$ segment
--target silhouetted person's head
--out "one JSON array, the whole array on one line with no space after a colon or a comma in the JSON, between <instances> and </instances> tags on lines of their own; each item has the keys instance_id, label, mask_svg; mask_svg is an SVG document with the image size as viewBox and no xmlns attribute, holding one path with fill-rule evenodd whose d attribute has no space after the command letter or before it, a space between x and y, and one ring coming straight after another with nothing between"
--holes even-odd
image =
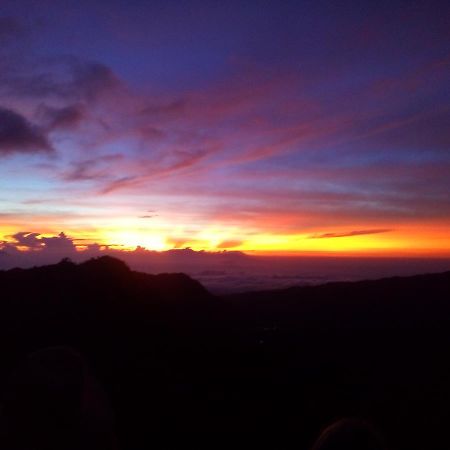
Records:
<instances>
[{"instance_id":1,"label":"silhouetted person's head","mask_svg":"<svg viewBox=\"0 0 450 450\"><path fill-rule=\"evenodd\" d=\"M321 434L319 438L314 445L312 450L386 450L382 438L374 427L369 423L365 421L357 419L342 419L326 428Z\"/></svg>"},{"instance_id":2,"label":"silhouetted person's head","mask_svg":"<svg viewBox=\"0 0 450 450\"><path fill-rule=\"evenodd\" d=\"M47 435L50 431L60 433L77 434L77 429L80 423L82 394L84 381L84 363L81 357L72 350L62 347L58 347L39 351L30 355L16 368L11 377L6 399L7 414L12 427L17 431L21 428L25 439L40 439Z\"/></svg>"},{"instance_id":3,"label":"silhouetted person's head","mask_svg":"<svg viewBox=\"0 0 450 450\"><path fill-rule=\"evenodd\" d=\"M69 347L55 347L41 350L31 354L21 363L12 374L5 398L5 413L11 438L18 448L52 449L112 449L112 415L108 409L102 391L90 373L87 364L82 356Z\"/></svg>"}]
</instances>

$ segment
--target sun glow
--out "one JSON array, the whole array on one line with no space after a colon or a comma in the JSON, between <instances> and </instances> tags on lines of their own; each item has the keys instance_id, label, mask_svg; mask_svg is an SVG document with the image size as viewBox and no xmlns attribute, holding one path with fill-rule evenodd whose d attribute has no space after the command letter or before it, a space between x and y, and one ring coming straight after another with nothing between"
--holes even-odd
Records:
<instances>
[{"instance_id":1,"label":"sun glow","mask_svg":"<svg viewBox=\"0 0 450 450\"><path fill-rule=\"evenodd\" d=\"M169 248L164 237L162 235L139 231L118 231L114 232L110 232L105 235L103 240L109 242L111 245L119 247L124 250L132 250L139 246L151 250L161 251Z\"/></svg>"}]
</instances>

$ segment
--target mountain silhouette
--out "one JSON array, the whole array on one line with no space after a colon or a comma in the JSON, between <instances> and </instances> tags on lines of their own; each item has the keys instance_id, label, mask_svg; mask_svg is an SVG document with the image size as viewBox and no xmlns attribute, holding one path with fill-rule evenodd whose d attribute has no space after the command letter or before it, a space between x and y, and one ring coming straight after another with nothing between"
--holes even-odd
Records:
<instances>
[{"instance_id":1,"label":"mountain silhouette","mask_svg":"<svg viewBox=\"0 0 450 450\"><path fill-rule=\"evenodd\" d=\"M54 265L0 272L0 382L6 392L9 379L19 361L31 353L47 347L68 346L84 357L111 400L116 416L117 436L122 449L155 448L158 438L165 438L166 445L173 436L187 436L184 442L197 443L206 439L206 431L226 436L238 432L252 438L255 445L270 446L274 435L277 448L308 448L323 427L339 417L358 417L376 424L394 449L437 448L446 438L450 414L450 364L448 356L450 345L450 272L417 276L247 293L220 297L212 295L198 282L183 274L148 274L132 271L120 259L102 257L79 264L66 260Z\"/></svg>"}]
</instances>

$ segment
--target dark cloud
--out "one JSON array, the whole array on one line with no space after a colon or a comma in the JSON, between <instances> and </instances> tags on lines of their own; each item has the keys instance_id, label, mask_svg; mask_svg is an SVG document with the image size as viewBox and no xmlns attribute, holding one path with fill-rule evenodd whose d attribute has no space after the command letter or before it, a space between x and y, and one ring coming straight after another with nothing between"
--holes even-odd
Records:
<instances>
[{"instance_id":1,"label":"dark cloud","mask_svg":"<svg viewBox=\"0 0 450 450\"><path fill-rule=\"evenodd\" d=\"M75 104L60 108L44 107L42 114L48 123L48 127L50 130L61 129L69 129L77 127L84 118L85 114L84 107L79 104Z\"/></svg>"},{"instance_id":2,"label":"dark cloud","mask_svg":"<svg viewBox=\"0 0 450 450\"><path fill-rule=\"evenodd\" d=\"M139 216L139 218L146 219L148 219L153 218L159 216L156 214L152 215L147 215Z\"/></svg>"},{"instance_id":3,"label":"dark cloud","mask_svg":"<svg viewBox=\"0 0 450 450\"><path fill-rule=\"evenodd\" d=\"M312 239L333 238L354 236L374 234L384 233L392 231L392 229L369 229L365 230L355 230L347 232L330 233L316 234L310 236L309 238Z\"/></svg>"},{"instance_id":4,"label":"dark cloud","mask_svg":"<svg viewBox=\"0 0 450 450\"><path fill-rule=\"evenodd\" d=\"M45 134L21 115L9 109L0 107L0 155L16 153L49 152L53 150L52 147Z\"/></svg>"}]
</instances>

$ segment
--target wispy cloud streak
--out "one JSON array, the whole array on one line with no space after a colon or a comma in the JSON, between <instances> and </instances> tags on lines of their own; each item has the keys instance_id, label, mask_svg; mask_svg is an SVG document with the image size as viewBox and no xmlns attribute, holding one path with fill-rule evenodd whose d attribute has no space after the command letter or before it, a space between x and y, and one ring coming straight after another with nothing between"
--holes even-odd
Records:
<instances>
[{"instance_id":1,"label":"wispy cloud streak","mask_svg":"<svg viewBox=\"0 0 450 450\"><path fill-rule=\"evenodd\" d=\"M393 230L391 229L368 229L366 230L355 230L344 232L330 232L319 234L315 234L308 237L311 239L322 239L346 237L351 237L356 236L376 234L383 233L387 233Z\"/></svg>"}]
</instances>

